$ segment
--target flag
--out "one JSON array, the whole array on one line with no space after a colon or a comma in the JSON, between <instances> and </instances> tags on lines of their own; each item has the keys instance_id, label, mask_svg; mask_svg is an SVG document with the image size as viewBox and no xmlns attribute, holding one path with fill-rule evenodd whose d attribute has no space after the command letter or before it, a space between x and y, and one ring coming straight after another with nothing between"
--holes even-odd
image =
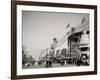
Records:
<instances>
[{"instance_id":1,"label":"flag","mask_svg":"<svg viewBox=\"0 0 100 80\"><path fill-rule=\"evenodd\" d=\"M85 17L84 16L81 22L82 23L85 21Z\"/></svg>"},{"instance_id":2,"label":"flag","mask_svg":"<svg viewBox=\"0 0 100 80\"><path fill-rule=\"evenodd\" d=\"M66 27L65 29L66 29L70 26L70 22Z\"/></svg>"}]
</instances>

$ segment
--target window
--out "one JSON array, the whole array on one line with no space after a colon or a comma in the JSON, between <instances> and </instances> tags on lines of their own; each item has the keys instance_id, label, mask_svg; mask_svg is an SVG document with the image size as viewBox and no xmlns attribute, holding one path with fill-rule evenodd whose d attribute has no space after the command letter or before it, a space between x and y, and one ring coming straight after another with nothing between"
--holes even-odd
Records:
<instances>
[{"instance_id":1,"label":"window","mask_svg":"<svg viewBox=\"0 0 100 80\"><path fill-rule=\"evenodd\" d=\"M87 51L88 49L88 47L83 47L79 49L82 51Z\"/></svg>"},{"instance_id":2,"label":"window","mask_svg":"<svg viewBox=\"0 0 100 80\"><path fill-rule=\"evenodd\" d=\"M89 34L89 31L87 31L86 34Z\"/></svg>"}]
</instances>

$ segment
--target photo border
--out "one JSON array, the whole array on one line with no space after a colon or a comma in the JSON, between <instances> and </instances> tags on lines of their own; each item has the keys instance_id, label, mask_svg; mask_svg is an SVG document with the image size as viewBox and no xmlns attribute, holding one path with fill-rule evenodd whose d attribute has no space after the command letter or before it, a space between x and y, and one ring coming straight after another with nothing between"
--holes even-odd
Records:
<instances>
[{"instance_id":1,"label":"photo border","mask_svg":"<svg viewBox=\"0 0 100 80\"><path fill-rule=\"evenodd\" d=\"M71 4L57 3L41 2L25 1L11 1L11 78L12 80L19 79L24 79L35 78L39 78L54 77L69 76L84 75L88 75L97 74L97 6L95 5L91 5L75 4ZM44 74L28 75L17 75L17 5L25 5L38 6L57 7L70 8L74 8L89 9L94 9L94 71L77 72L64 73L60 73Z\"/></svg>"}]
</instances>

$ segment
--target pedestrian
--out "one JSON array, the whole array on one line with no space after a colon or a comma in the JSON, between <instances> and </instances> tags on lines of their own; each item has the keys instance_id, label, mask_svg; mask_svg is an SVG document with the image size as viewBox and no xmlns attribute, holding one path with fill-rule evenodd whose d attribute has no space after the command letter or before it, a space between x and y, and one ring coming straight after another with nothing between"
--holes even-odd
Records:
<instances>
[{"instance_id":1,"label":"pedestrian","mask_svg":"<svg viewBox=\"0 0 100 80\"><path fill-rule=\"evenodd\" d=\"M52 67L52 62L49 57L46 62L46 68Z\"/></svg>"}]
</instances>

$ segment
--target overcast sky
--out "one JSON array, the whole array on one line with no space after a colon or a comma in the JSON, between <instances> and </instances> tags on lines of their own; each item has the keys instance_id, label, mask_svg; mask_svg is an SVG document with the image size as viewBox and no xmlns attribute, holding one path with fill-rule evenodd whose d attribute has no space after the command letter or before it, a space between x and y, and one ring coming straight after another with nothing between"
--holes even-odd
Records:
<instances>
[{"instance_id":1,"label":"overcast sky","mask_svg":"<svg viewBox=\"0 0 100 80\"><path fill-rule=\"evenodd\" d=\"M22 41L24 46L32 50L31 51L29 54L30 54L34 57L32 58L36 58L37 59L40 53L41 48L42 49L45 49L49 47L50 47L51 42L52 44L52 40L55 36L58 40L66 33L66 30L65 29L69 22L73 27L74 27L80 24L81 21L84 16L88 16L88 14L68 13L63 13L47 12L43 12L27 11L23 11L22 14L22 18L23 24L22 22L23 32L23 41Z\"/></svg>"}]
</instances>

